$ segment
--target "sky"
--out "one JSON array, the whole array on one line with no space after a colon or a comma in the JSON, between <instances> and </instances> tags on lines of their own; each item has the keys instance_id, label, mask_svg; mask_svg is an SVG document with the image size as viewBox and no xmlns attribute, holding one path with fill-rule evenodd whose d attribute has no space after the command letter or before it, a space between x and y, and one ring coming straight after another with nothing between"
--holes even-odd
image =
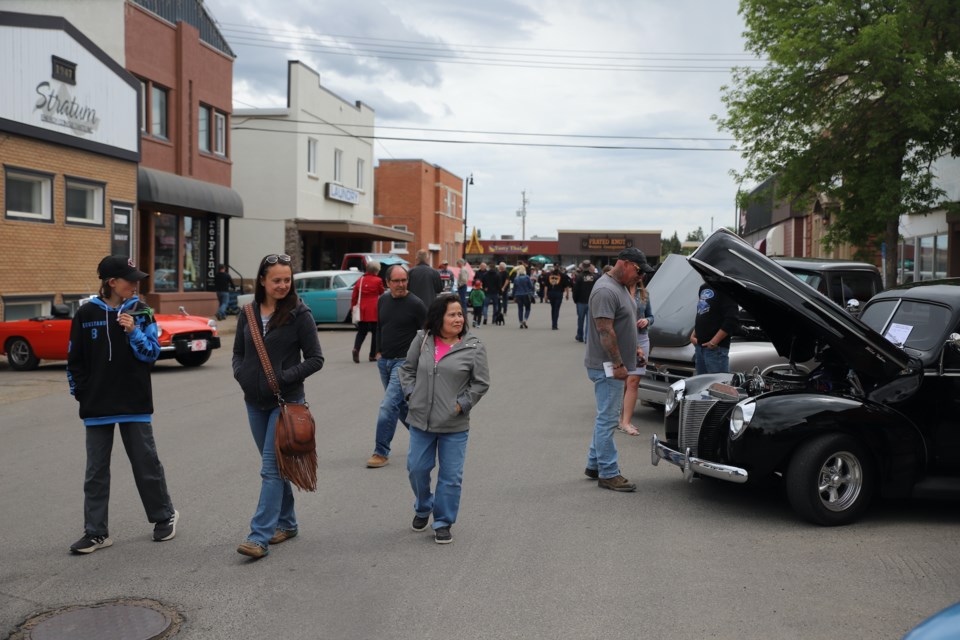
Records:
<instances>
[{"instance_id":1,"label":"sky","mask_svg":"<svg viewBox=\"0 0 960 640\"><path fill-rule=\"evenodd\" d=\"M374 146L375 163L381 159L422 159L462 177L474 176L468 191L468 228L478 227L483 238L556 237L557 230L659 230L666 237L735 224L736 179L730 173L744 166L729 133L719 131L710 116L723 114L720 87L731 82L730 66L757 64L745 53L737 0L487 0L471 3L436 0L271 0L205 0L234 51L234 108L285 107L287 60L298 59L320 73L321 85L350 103L361 101L376 110L377 137L415 140L378 139ZM518 216L525 191L527 202L525 219Z\"/></svg>"}]
</instances>

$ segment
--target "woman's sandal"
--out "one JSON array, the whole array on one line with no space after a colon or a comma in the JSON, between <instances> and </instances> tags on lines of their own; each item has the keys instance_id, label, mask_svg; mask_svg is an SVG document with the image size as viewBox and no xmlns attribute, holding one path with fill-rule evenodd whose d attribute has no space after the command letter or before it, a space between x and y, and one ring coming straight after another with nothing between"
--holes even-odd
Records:
<instances>
[{"instance_id":1,"label":"woman's sandal","mask_svg":"<svg viewBox=\"0 0 960 640\"><path fill-rule=\"evenodd\" d=\"M620 425L618 426L618 430L630 436L639 436L640 434L639 430L631 424L627 424L626 426Z\"/></svg>"}]
</instances>

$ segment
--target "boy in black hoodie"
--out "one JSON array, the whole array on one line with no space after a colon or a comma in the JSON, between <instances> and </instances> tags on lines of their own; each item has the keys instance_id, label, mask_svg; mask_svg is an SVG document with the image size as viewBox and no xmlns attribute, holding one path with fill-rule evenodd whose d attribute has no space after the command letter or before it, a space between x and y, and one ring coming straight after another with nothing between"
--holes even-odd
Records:
<instances>
[{"instance_id":1,"label":"boy in black hoodie","mask_svg":"<svg viewBox=\"0 0 960 640\"><path fill-rule=\"evenodd\" d=\"M67 373L71 393L80 404L79 413L85 424L87 460L84 487L84 509L85 531L83 537L70 547L72 553L87 554L112 545L107 523L110 482L110 462L114 436L114 425L119 424L121 438L130 461L139 493L149 521L155 524L153 538L157 542L173 539L179 515L169 497L163 468L158 458L151 423L153 408L150 372L160 352L156 323L151 310L135 296L137 283L148 276L124 256L107 256L100 263L97 271L102 282L100 295L79 308L72 322L68 355Z\"/></svg>"}]
</instances>

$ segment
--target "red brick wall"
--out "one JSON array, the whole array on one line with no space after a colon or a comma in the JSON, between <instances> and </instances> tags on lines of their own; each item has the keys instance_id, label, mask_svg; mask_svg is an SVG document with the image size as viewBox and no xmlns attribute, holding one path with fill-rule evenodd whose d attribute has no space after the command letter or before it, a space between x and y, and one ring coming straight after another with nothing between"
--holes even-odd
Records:
<instances>
[{"instance_id":1,"label":"red brick wall","mask_svg":"<svg viewBox=\"0 0 960 640\"><path fill-rule=\"evenodd\" d=\"M168 142L145 134L142 138L142 165L148 167L226 186L231 186L231 175L229 123L232 106L232 60L199 40L199 32L193 26L182 22L174 26L136 5L126 3L126 40L125 47L127 69L136 76L156 83L168 89ZM227 114L227 158L199 152L197 142L197 126L199 107L201 103Z\"/></svg>"},{"instance_id":2,"label":"red brick wall","mask_svg":"<svg viewBox=\"0 0 960 640\"><path fill-rule=\"evenodd\" d=\"M95 267L111 248L111 200L135 205L137 194L137 164L80 150L13 135L2 135L3 164L53 174L52 223L0 218L0 272L0 295L54 296L54 302L61 302L63 294L95 294L100 286ZM65 175L104 183L104 227L86 227L65 223ZM0 203L5 203L5 180L0 175ZM4 317L0 302L0 318Z\"/></svg>"}]
</instances>

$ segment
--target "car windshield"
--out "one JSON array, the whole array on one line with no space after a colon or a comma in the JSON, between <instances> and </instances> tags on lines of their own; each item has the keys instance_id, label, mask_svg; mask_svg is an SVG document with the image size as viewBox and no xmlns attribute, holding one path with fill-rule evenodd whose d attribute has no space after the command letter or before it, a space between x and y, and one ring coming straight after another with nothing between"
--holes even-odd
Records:
<instances>
[{"instance_id":1,"label":"car windshield","mask_svg":"<svg viewBox=\"0 0 960 640\"><path fill-rule=\"evenodd\" d=\"M905 300L885 299L869 305L859 317L862 321L896 345L923 351L927 351L939 346L943 339L950 316L949 310L944 307L927 302Z\"/></svg>"},{"instance_id":2,"label":"car windshield","mask_svg":"<svg viewBox=\"0 0 960 640\"><path fill-rule=\"evenodd\" d=\"M341 274L333 278L333 288L352 287L361 276L361 273L352 273L348 274Z\"/></svg>"}]
</instances>

